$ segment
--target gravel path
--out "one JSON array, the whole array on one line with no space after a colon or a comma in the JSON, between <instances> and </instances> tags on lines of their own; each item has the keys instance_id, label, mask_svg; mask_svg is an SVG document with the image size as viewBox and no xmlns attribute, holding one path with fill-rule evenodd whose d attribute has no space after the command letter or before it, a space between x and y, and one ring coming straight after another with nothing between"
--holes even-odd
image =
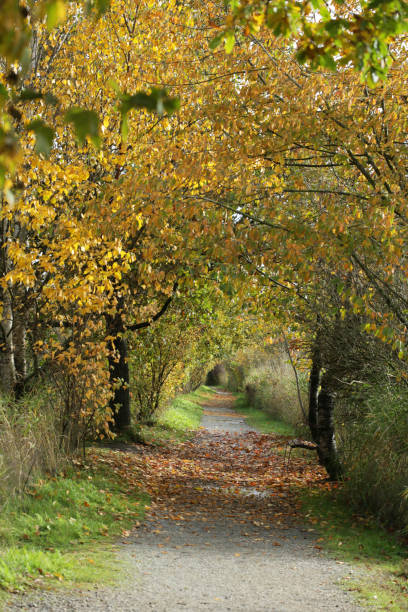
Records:
<instances>
[{"instance_id":1,"label":"gravel path","mask_svg":"<svg viewBox=\"0 0 408 612\"><path fill-rule=\"evenodd\" d=\"M191 494L192 487L210 495L210 505L200 507L200 498L197 493L197 511L187 512L177 520L166 513L165 505L152 503L152 512L146 523L131 536L126 544L121 544L117 553L123 564L123 579L120 587L99 587L93 590L42 592L29 597L15 598L6 609L12 611L32 609L63 612L101 611L130 612L221 611L244 612L355 611L362 610L352 599L350 595L337 585L338 581L352 576L353 570L346 565L327 558L316 546L311 529L297 527L287 518L270 525L245 520L245 515L266 505L273 506L268 497L259 492L243 489L240 502L220 497L219 492L211 499L211 491L215 491L216 481L202 482L198 479L195 483L178 481L177 488L185 486L186 498ZM220 444L220 452L226 431L239 442L245 434L252 431L241 417L225 406L206 408L202 422L205 429L196 439L192 449L203 461L208 455L208 449ZM180 492L180 506L184 497Z\"/></svg>"}]
</instances>

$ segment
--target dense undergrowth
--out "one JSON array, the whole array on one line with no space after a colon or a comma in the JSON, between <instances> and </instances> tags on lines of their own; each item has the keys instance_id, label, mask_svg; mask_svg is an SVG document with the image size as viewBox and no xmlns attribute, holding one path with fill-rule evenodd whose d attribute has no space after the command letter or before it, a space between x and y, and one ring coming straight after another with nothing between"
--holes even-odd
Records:
<instances>
[{"instance_id":1,"label":"dense undergrowth","mask_svg":"<svg viewBox=\"0 0 408 612\"><path fill-rule=\"evenodd\" d=\"M382 374L383 378L376 380L377 373L373 380L364 382L358 379L349 384L343 383L336 394L334 417L338 453L344 469L342 489L349 505L357 512L364 512L375 517L379 524L403 533L408 532L408 420L407 416L408 388L404 381ZM283 425L275 425L281 432L311 439L311 433L305 424L308 408L307 385L307 373L298 371L299 390L296 385L293 368L285 352L279 346L238 351L233 360L228 361L220 368L219 377L226 388L239 393L239 410L247 414L251 423L262 431L268 431L268 422L286 423L291 429L282 429ZM302 410L299 401L299 391L303 406Z\"/></svg>"},{"instance_id":2,"label":"dense undergrowth","mask_svg":"<svg viewBox=\"0 0 408 612\"><path fill-rule=\"evenodd\" d=\"M65 456L58 439L57 408L47 398L45 389L33 394L29 394L20 403L8 397L0 396L0 506L6 500L24 490L28 484L39 475L46 473L56 473L64 466Z\"/></svg>"},{"instance_id":3,"label":"dense undergrowth","mask_svg":"<svg viewBox=\"0 0 408 612\"><path fill-rule=\"evenodd\" d=\"M408 501L406 493L408 488L408 389L403 385L385 383L366 387L363 392L339 400L336 416L339 448L346 468L346 477L343 485L348 502L355 510L368 512L376 516L377 520L392 528L408 533Z\"/></svg>"}]
</instances>

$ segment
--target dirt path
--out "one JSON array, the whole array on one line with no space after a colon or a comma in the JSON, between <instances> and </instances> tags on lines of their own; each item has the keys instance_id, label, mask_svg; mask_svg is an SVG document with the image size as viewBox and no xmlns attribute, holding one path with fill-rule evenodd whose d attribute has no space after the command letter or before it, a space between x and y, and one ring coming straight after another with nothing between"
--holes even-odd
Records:
<instances>
[{"instance_id":1,"label":"dirt path","mask_svg":"<svg viewBox=\"0 0 408 612\"><path fill-rule=\"evenodd\" d=\"M87 610L125 612L226 611L241 612L356 611L360 609L336 583L353 572L350 568L326 557L315 540L310 529L300 527L292 491L297 479L312 481L322 476L298 459L294 459L288 469L280 451L285 441L280 437L259 434L249 428L243 419L229 408L231 397L225 394L220 396L204 411L203 428L192 441L176 447L138 449L133 457L143 471L144 484L152 496L151 510L146 523L131 535L126 544L121 544L119 554L125 568L121 587L42 593L33 598L16 600L9 610L80 611Z\"/></svg>"}]
</instances>

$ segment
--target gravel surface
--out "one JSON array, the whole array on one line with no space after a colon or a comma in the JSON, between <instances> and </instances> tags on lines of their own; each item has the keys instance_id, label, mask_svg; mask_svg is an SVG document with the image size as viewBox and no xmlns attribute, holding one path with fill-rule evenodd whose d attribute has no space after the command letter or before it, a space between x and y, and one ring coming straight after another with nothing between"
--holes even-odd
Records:
<instances>
[{"instance_id":1,"label":"gravel surface","mask_svg":"<svg viewBox=\"0 0 408 612\"><path fill-rule=\"evenodd\" d=\"M363 610L353 601L352 596L338 586L339 580L353 578L353 569L346 565L327 558L316 546L312 530L294 526L286 521L267 530L254 524L230 519L228 507L223 506L219 512L208 514L200 512L189 520L176 521L168 519L163 511L152 515L128 540L126 544L120 544L117 553L123 565L121 585L116 587L100 587L90 590L40 592L28 597L13 598L5 610L34 610L66 612L101 611L129 612L222 611L245 612L354 611ZM202 424L208 432L197 438L198 454L203 441L209 438L217 440L226 431L237 437L253 430L234 412L225 407L215 408L205 408ZM256 496L249 491L252 503L266 504L268 499L253 500Z\"/></svg>"}]
</instances>

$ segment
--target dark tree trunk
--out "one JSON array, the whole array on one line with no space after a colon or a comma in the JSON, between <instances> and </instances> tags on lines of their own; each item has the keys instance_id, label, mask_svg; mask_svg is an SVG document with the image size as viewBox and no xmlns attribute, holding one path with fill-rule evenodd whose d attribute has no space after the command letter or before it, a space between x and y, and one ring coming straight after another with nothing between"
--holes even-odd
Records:
<instances>
[{"instance_id":1,"label":"dark tree trunk","mask_svg":"<svg viewBox=\"0 0 408 612\"><path fill-rule=\"evenodd\" d=\"M309 399L308 422L312 438L315 443L318 443L318 393L320 381L320 374L321 368L319 354L315 352L312 359L312 365L309 380Z\"/></svg>"},{"instance_id":2,"label":"dark tree trunk","mask_svg":"<svg viewBox=\"0 0 408 612\"><path fill-rule=\"evenodd\" d=\"M318 396L318 418L317 433L318 453L321 464L324 466L331 480L338 480L342 474L342 467L338 455L335 438L333 414L334 410L334 395L331 389L328 373L324 373L321 382L321 389Z\"/></svg>"},{"instance_id":3,"label":"dark tree trunk","mask_svg":"<svg viewBox=\"0 0 408 612\"><path fill-rule=\"evenodd\" d=\"M127 353L127 344L124 335L124 329L121 316L119 315L113 316L107 315L106 320L109 335L114 337L113 343L113 349L110 354L108 360L109 364L110 382L114 394L110 404L113 414L115 431L124 431L131 425L131 413L129 384L130 380Z\"/></svg>"},{"instance_id":4,"label":"dark tree trunk","mask_svg":"<svg viewBox=\"0 0 408 612\"><path fill-rule=\"evenodd\" d=\"M130 383L129 369L127 355L127 343L125 337L125 331L134 331L149 327L153 322L158 320L167 310L173 298L173 294L177 291L177 282L175 282L172 295L168 297L160 310L152 317L147 321L125 326L123 319L125 308L124 299L119 290L115 295L116 301L116 311L114 315L106 314L105 317L108 335L114 338L113 343L113 349L108 359L110 376L110 382L114 395L110 403L114 418L114 429L117 431L124 431L131 425L131 413L129 383Z\"/></svg>"}]
</instances>

